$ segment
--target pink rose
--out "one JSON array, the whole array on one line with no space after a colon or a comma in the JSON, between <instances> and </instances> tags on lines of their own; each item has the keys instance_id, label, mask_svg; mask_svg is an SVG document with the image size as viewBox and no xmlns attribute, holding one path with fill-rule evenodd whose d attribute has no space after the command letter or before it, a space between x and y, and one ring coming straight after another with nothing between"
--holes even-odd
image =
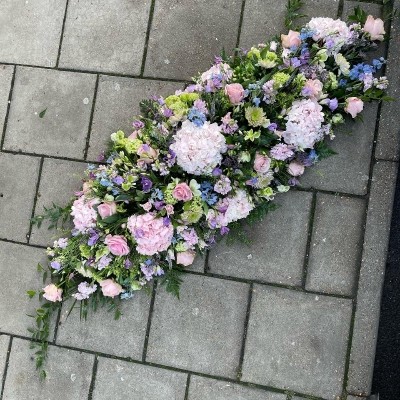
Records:
<instances>
[{"instance_id":1,"label":"pink rose","mask_svg":"<svg viewBox=\"0 0 400 400\"><path fill-rule=\"evenodd\" d=\"M117 256L120 256L129 254L130 249L129 248L125 237L118 235L113 235L115 236L108 234L110 235L107 235L104 241L108 248L111 253Z\"/></svg>"},{"instance_id":2,"label":"pink rose","mask_svg":"<svg viewBox=\"0 0 400 400\"><path fill-rule=\"evenodd\" d=\"M121 293L123 292L122 286L111 279L107 279L100 282L100 287L101 285L103 295L107 297L113 297L117 296Z\"/></svg>"},{"instance_id":3,"label":"pink rose","mask_svg":"<svg viewBox=\"0 0 400 400\"><path fill-rule=\"evenodd\" d=\"M254 162L254 169L257 173L261 174L265 174L270 168L271 163L271 159L268 156L260 154L261 153L256 153L255 159Z\"/></svg>"},{"instance_id":4,"label":"pink rose","mask_svg":"<svg viewBox=\"0 0 400 400\"><path fill-rule=\"evenodd\" d=\"M188 250L183 252L178 252L176 258L177 264L183 265L184 266L188 266L192 264L196 255L196 252L192 250Z\"/></svg>"},{"instance_id":5,"label":"pink rose","mask_svg":"<svg viewBox=\"0 0 400 400\"><path fill-rule=\"evenodd\" d=\"M185 182L177 184L173 190L172 195L176 200L185 202L191 200L193 196L192 192L190 188Z\"/></svg>"},{"instance_id":6,"label":"pink rose","mask_svg":"<svg viewBox=\"0 0 400 400\"><path fill-rule=\"evenodd\" d=\"M293 176L299 176L303 174L305 169L304 165L296 161L293 161L289 163L288 168L288 172Z\"/></svg>"},{"instance_id":7,"label":"pink rose","mask_svg":"<svg viewBox=\"0 0 400 400\"><path fill-rule=\"evenodd\" d=\"M44 292L43 297L49 301L54 302L58 301L62 301L62 294L63 290L58 288L57 287L57 286L53 284L49 284L44 288L43 289Z\"/></svg>"},{"instance_id":8,"label":"pink rose","mask_svg":"<svg viewBox=\"0 0 400 400\"><path fill-rule=\"evenodd\" d=\"M363 109L364 104L362 100L356 97L349 97L346 101L346 105L344 109L347 113L351 114L352 118L355 118Z\"/></svg>"},{"instance_id":9,"label":"pink rose","mask_svg":"<svg viewBox=\"0 0 400 400\"><path fill-rule=\"evenodd\" d=\"M282 46L285 48L290 48L296 46L296 47L300 46L301 42L300 36L299 32L290 30L289 31L288 35L281 35Z\"/></svg>"},{"instance_id":10,"label":"pink rose","mask_svg":"<svg viewBox=\"0 0 400 400\"><path fill-rule=\"evenodd\" d=\"M157 151L147 144L142 144L137 151L137 153L140 157L140 158L144 163L149 164L156 160L158 157L158 151Z\"/></svg>"},{"instance_id":11,"label":"pink rose","mask_svg":"<svg viewBox=\"0 0 400 400\"><path fill-rule=\"evenodd\" d=\"M100 204L98 207L98 212L100 215L102 219L106 218L116 213L117 206L115 202L107 202Z\"/></svg>"},{"instance_id":12,"label":"pink rose","mask_svg":"<svg viewBox=\"0 0 400 400\"><path fill-rule=\"evenodd\" d=\"M244 98L245 91L242 85L238 83L232 83L234 84L229 84L225 86L225 93L229 98L230 102L234 105L237 105L241 103Z\"/></svg>"},{"instance_id":13,"label":"pink rose","mask_svg":"<svg viewBox=\"0 0 400 400\"><path fill-rule=\"evenodd\" d=\"M384 27L384 21L379 18L375 19L370 14L367 18L367 19L363 28L364 31L370 34L371 40L376 40L383 41L385 32Z\"/></svg>"}]
</instances>

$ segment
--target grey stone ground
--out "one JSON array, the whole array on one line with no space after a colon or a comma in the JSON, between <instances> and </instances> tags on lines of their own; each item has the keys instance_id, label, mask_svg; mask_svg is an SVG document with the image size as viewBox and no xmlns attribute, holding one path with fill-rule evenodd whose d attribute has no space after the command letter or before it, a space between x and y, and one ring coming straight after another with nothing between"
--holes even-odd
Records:
<instances>
[{"instance_id":1,"label":"grey stone ground","mask_svg":"<svg viewBox=\"0 0 400 400\"><path fill-rule=\"evenodd\" d=\"M39 384L29 348L28 317L36 305L25 297L25 290L41 286L35 265L45 259L44 249L55 237L45 229L31 229L30 217L41 212L44 206L69 200L71 192L79 187L79 177L85 162L95 160L111 133L119 128L128 130L139 100L152 94L165 94L179 88L192 74L205 69L222 47L251 46L282 30L285 1L267 0L90 0L4 0L0 2L0 262L2 285L0 292L0 400L50 399L239 400L363 399L370 391L380 301L399 145L397 103L368 107L363 122L344 126L333 145L339 155L317 165L303 178L303 188L277 198L282 207L249 233L255 239L251 246L238 245L230 247L223 243L211 251L207 259L199 258L185 276L180 302L158 289L153 299L144 293L125 303L122 320L115 322L103 311L81 324L76 313L66 319L67 305L63 308L50 347L47 380ZM379 1L307 0L305 12L311 16L346 16L357 3L376 16L391 8L391 2L383 8ZM397 71L400 46L399 20L390 27L393 38L388 50L383 44L378 53L390 55L387 73L392 83L390 94L396 97L399 81Z\"/></svg>"}]
</instances>

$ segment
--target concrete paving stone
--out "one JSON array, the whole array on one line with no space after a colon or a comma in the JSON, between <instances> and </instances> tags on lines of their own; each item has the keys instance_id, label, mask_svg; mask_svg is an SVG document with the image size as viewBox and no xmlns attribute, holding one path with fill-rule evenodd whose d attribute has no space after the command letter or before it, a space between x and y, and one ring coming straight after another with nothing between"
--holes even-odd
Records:
<instances>
[{"instance_id":1,"label":"concrete paving stone","mask_svg":"<svg viewBox=\"0 0 400 400\"><path fill-rule=\"evenodd\" d=\"M93 400L107 400L111 399L116 400L136 399L151 400L184 400L187 380L187 374L180 372L116 360L108 359L100 357L97 372Z\"/></svg>"},{"instance_id":2,"label":"concrete paving stone","mask_svg":"<svg viewBox=\"0 0 400 400\"><path fill-rule=\"evenodd\" d=\"M14 338L13 340L3 399L8 400L37 399L55 400L60 398L69 400L76 399L86 399L88 395L89 391L94 360L94 355L83 353L76 351L50 346L45 368L47 375L44 381L41 381L35 368L35 364L33 356L34 350L29 348L29 341Z\"/></svg>"},{"instance_id":3,"label":"concrete paving stone","mask_svg":"<svg viewBox=\"0 0 400 400\"><path fill-rule=\"evenodd\" d=\"M0 242L0 269L2 277L12 277L9 284L5 284L0 292L0 332L20 335L29 336L27 329L34 325L34 320L27 315L33 315L39 304L36 299L29 299L25 292L29 290L39 290L45 286L42 281L42 276L36 269L38 262L45 266L47 258L43 249L10 243L4 242Z\"/></svg>"},{"instance_id":4,"label":"concrete paving stone","mask_svg":"<svg viewBox=\"0 0 400 400\"><path fill-rule=\"evenodd\" d=\"M343 125L339 126L335 131L336 139L327 142L330 148L332 148L337 154L321 161L311 168L306 169L305 173L300 180L301 187L312 187L319 189L354 194L363 195L367 193L367 189L369 174L370 161L374 137L375 127L377 116L378 104L365 104L363 115L364 121L348 121Z\"/></svg>"},{"instance_id":5,"label":"concrete paving stone","mask_svg":"<svg viewBox=\"0 0 400 400\"><path fill-rule=\"evenodd\" d=\"M311 193L296 191L291 191L276 198L275 202L281 206L269 214L264 220L246 228L251 244L240 243L228 244L222 242L210 251L209 260L210 272L218 274L268 282L293 285L300 285L302 279L304 259L306 249L308 228L312 197Z\"/></svg>"},{"instance_id":6,"label":"concrete paving stone","mask_svg":"<svg viewBox=\"0 0 400 400\"><path fill-rule=\"evenodd\" d=\"M350 300L317 295L285 289L255 285L251 309L244 356L242 380L249 382L291 390L332 400L341 395L344 373L347 344L352 308L352 304Z\"/></svg>"},{"instance_id":7,"label":"concrete paving stone","mask_svg":"<svg viewBox=\"0 0 400 400\"><path fill-rule=\"evenodd\" d=\"M71 0L69 2L60 59L60 66L70 68L85 70L92 70L105 72L122 73L132 75L140 73L149 15L151 1L113 0L99 0L87 1Z\"/></svg>"},{"instance_id":8,"label":"concrete paving stone","mask_svg":"<svg viewBox=\"0 0 400 400\"><path fill-rule=\"evenodd\" d=\"M87 349L100 352L123 357L130 357L134 359L141 359L142 355L148 319L150 303L150 295L143 291L135 293L134 298L121 303L121 311L123 315L116 321L113 313L104 308L100 308L95 312L88 312L88 316L86 321L80 320L79 313L79 301L76 306L67 319L67 315L73 303L69 302L63 306L57 338L57 344L70 346Z\"/></svg>"},{"instance_id":9,"label":"concrete paving stone","mask_svg":"<svg viewBox=\"0 0 400 400\"><path fill-rule=\"evenodd\" d=\"M53 203L60 206L65 206L71 199L75 191L81 190L82 186L82 180L87 164L78 162L53 159L45 159L42 170L38 193L38 197L35 210L35 215L41 215L44 211L44 207L51 208ZM55 240L70 233L71 224L65 224L64 231L60 226L58 230L53 229L51 230L48 229L49 223L45 220L40 229L34 226L31 234L30 243L45 246L51 246Z\"/></svg>"},{"instance_id":10,"label":"concrete paving stone","mask_svg":"<svg viewBox=\"0 0 400 400\"><path fill-rule=\"evenodd\" d=\"M266 0L246 0L240 39L240 47L248 48L272 39L276 35L280 36L281 33L286 33L287 29L284 25L286 5L288 3L284 1ZM300 25L308 22L313 17L327 17L336 18L338 12L339 0L306 0L303 8L300 13L308 15L298 21Z\"/></svg>"},{"instance_id":11,"label":"concrete paving stone","mask_svg":"<svg viewBox=\"0 0 400 400\"><path fill-rule=\"evenodd\" d=\"M0 335L0 386L0 392L1 392L3 384L4 371L5 371L7 355L9 346L10 338L9 336L4 335Z\"/></svg>"},{"instance_id":12,"label":"concrete paving stone","mask_svg":"<svg viewBox=\"0 0 400 400\"><path fill-rule=\"evenodd\" d=\"M196 272L200 272L202 273L205 271L206 255L205 253L204 255L198 254L195 258L195 259L192 265L185 267L185 269Z\"/></svg>"},{"instance_id":13,"label":"concrete paving stone","mask_svg":"<svg viewBox=\"0 0 400 400\"><path fill-rule=\"evenodd\" d=\"M182 83L137 79L112 77L108 76L101 76L100 78L90 138L90 145L88 153L88 160L96 161L100 153L106 149L107 144L110 140L110 135L118 130L123 130L126 134L131 133L132 129L132 123L135 116L140 114L139 104L141 100L147 99L154 95L159 95L166 96L172 94L178 89L183 89Z\"/></svg>"},{"instance_id":14,"label":"concrete paving stone","mask_svg":"<svg viewBox=\"0 0 400 400\"><path fill-rule=\"evenodd\" d=\"M0 138L3 131L3 128L8 105L8 101L11 85L14 68L13 66L5 65L0 65Z\"/></svg>"},{"instance_id":15,"label":"concrete paving stone","mask_svg":"<svg viewBox=\"0 0 400 400\"><path fill-rule=\"evenodd\" d=\"M361 397L349 395L347 396L347 400L368 400L365 397Z\"/></svg>"},{"instance_id":16,"label":"concrete paving stone","mask_svg":"<svg viewBox=\"0 0 400 400\"><path fill-rule=\"evenodd\" d=\"M206 378L198 376L191 376L190 381L188 400L286 400L286 395L281 393L276 393L254 388L244 386L229 382Z\"/></svg>"},{"instance_id":17,"label":"concrete paving stone","mask_svg":"<svg viewBox=\"0 0 400 400\"><path fill-rule=\"evenodd\" d=\"M61 71L23 67L17 67L16 75L4 144L4 149L18 151L74 158L82 158L85 147L96 79L95 75ZM45 115L41 114L45 110Z\"/></svg>"},{"instance_id":18,"label":"concrete paving stone","mask_svg":"<svg viewBox=\"0 0 400 400\"><path fill-rule=\"evenodd\" d=\"M400 118L396 101L382 103L380 120L379 124L378 139L375 154L378 158L390 160L399 160L400 152L400 136L399 132ZM400 18L396 17L391 21L390 42L387 67L385 73L389 80L388 95L395 99L399 98L400 77L398 71L400 48ZM400 0L394 1L394 9L400 9Z\"/></svg>"},{"instance_id":19,"label":"concrete paving stone","mask_svg":"<svg viewBox=\"0 0 400 400\"><path fill-rule=\"evenodd\" d=\"M242 283L195 275L184 274L179 300L163 290L159 289L156 296L147 354L147 361L203 373L234 378L236 377L240 354L247 304L249 286Z\"/></svg>"},{"instance_id":20,"label":"concrete paving stone","mask_svg":"<svg viewBox=\"0 0 400 400\"><path fill-rule=\"evenodd\" d=\"M387 255L387 250L389 239L392 209L398 164L393 162L380 161L376 163L373 170L371 192L368 208L363 251L357 297L357 306L355 318L347 386L347 391L354 394L368 396L371 390L376 344L378 330L381 298Z\"/></svg>"},{"instance_id":21,"label":"concrete paving stone","mask_svg":"<svg viewBox=\"0 0 400 400\"><path fill-rule=\"evenodd\" d=\"M382 15L383 9L381 4L377 4L372 2L356 1L351 1L345 0L343 7L342 18L345 19L350 15L354 13L354 8L358 6L363 10L369 14L373 15L376 19L378 17L382 17Z\"/></svg>"},{"instance_id":22,"label":"concrete paving stone","mask_svg":"<svg viewBox=\"0 0 400 400\"><path fill-rule=\"evenodd\" d=\"M62 26L66 4L66 0L37 0L33 1L19 0L4 0L0 2L0 61L9 63L26 64L50 67L55 67L57 59Z\"/></svg>"},{"instance_id":23,"label":"concrete paving stone","mask_svg":"<svg viewBox=\"0 0 400 400\"><path fill-rule=\"evenodd\" d=\"M242 2L241 0L197 0L189 3L183 0L156 0L154 14L152 23L144 75L147 76L188 80L199 73L208 69L213 61L215 55L219 55L224 48L228 54L232 54L236 45Z\"/></svg>"},{"instance_id":24,"label":"concrete paving stone","mask_svg":"<svg viewBox=\"0 0 400 400\"><path fill-rule=\"evenodd\" d=\"M26 241L30 225L30 221L34 200L39 171L40 159L37 157L0 153L0 168L1 172L0 179L0 237L3 238L24 242Z\"/></svg>"},{"instance_id":25,"label":"concrete paving stone","mask_svg":"<svg viewBox=\"0 0 400 400\"><path fill-rule=\"evenodd\" d=\"M318 194L317 199L307 276L306 289L328 293L352 296L361 257L363 234L363 226L366 203L363 199L342 197L323 194Z\"/></svg>"}]
</instances>

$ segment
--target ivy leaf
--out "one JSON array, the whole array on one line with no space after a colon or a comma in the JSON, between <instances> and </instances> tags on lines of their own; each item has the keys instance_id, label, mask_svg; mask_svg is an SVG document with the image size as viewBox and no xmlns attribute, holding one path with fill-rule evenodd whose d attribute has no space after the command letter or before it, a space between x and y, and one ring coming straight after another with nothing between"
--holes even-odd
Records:
<instances>
[{"instance_id":1,"label":"ivy leaf","mask_svg":"<svg viewBox=\"0 0 400 400\"><path fill-rule=\"evenodd\" d=\"M43 110L39 113L39 118L43 118L45 116L47 109L47 108Z\"/></svg>"},{"instance_id":2,"label":"ivy leaf","mask_svg":"<svg viewBox=\"0 0 400 400\"><path fill-rule=\"evenodd\" d=\"M32 290L29 290L26 292L30 299L31 299L36 295L36 291Z\"/></svg>"}]
</instances>

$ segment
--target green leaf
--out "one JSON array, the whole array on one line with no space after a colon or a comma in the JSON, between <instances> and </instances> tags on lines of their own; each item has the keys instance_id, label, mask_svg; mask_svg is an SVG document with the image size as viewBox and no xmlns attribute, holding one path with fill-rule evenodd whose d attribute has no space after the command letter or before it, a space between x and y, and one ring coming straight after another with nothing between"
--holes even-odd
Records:
<instances>
[{"instance_id":1,"label":"green leaf","mask_svg":"<svg viewBox=\"0 0 400 400\"><path fill-rule=\"evenodd\" d=\"M130 200L133 198L129 195L124 193L119 195L115 198L116 203L117 202L128 200Z\"/></svg>"},{"instance_id":2,"label":"green leaf","mask_svg":"<svg viewBox=\"0 0 400 400\"><path fill-rule=\"evenodd\" d=\"M161 285L165 285L166 289L167 292L172 294L178 298L179 300L179 292L181 283L183 282L181 278L182 271L181 271L177 269L169 269L165 274L161 281Z\"/></svg>"},{"instance_id":3,"label":"green leaf","mask_svg":"<svg viewBox=\"0 0 400 400\"><path fill-rule=\"evenodd\" d=\"M33 298L36 294L36 291L32 290L29 290L26 292L29 297L29 298Z\"/></svg>"},{"instance_id":4,"label":"green leaf","mask_svg":"<svg viewBox=\"0 0 400 400\"><path fill-rule=\"evenodd\" d=\"M39 113L39 118L43 118L45 116L47 109L47 108L43 110Z\"/></svg>"},{"instance_id":5,"label":"green leaf","mask_svg":"<svg viewBox=\"0 0 400 400\"><path fill-rule=\"evenodd\" d=\"M118 221L120 218L121 217L117 214L115 214L101 220L101 223L106 224L111 224Z\"/></svg>"},{"instance_id":6,"label":"green leaf","mask_svg":"<svg viewBox=\"0 0 400 400\"><path fill-rule=\"evenodd\" d=\"M325 158L327 158L333 155L336 155L337 153L329 147L325 141L320 141L322 142L317 143L315 147L315 150L317 153L319 160L321 160Z\"/></svg>"}]
</instances>

